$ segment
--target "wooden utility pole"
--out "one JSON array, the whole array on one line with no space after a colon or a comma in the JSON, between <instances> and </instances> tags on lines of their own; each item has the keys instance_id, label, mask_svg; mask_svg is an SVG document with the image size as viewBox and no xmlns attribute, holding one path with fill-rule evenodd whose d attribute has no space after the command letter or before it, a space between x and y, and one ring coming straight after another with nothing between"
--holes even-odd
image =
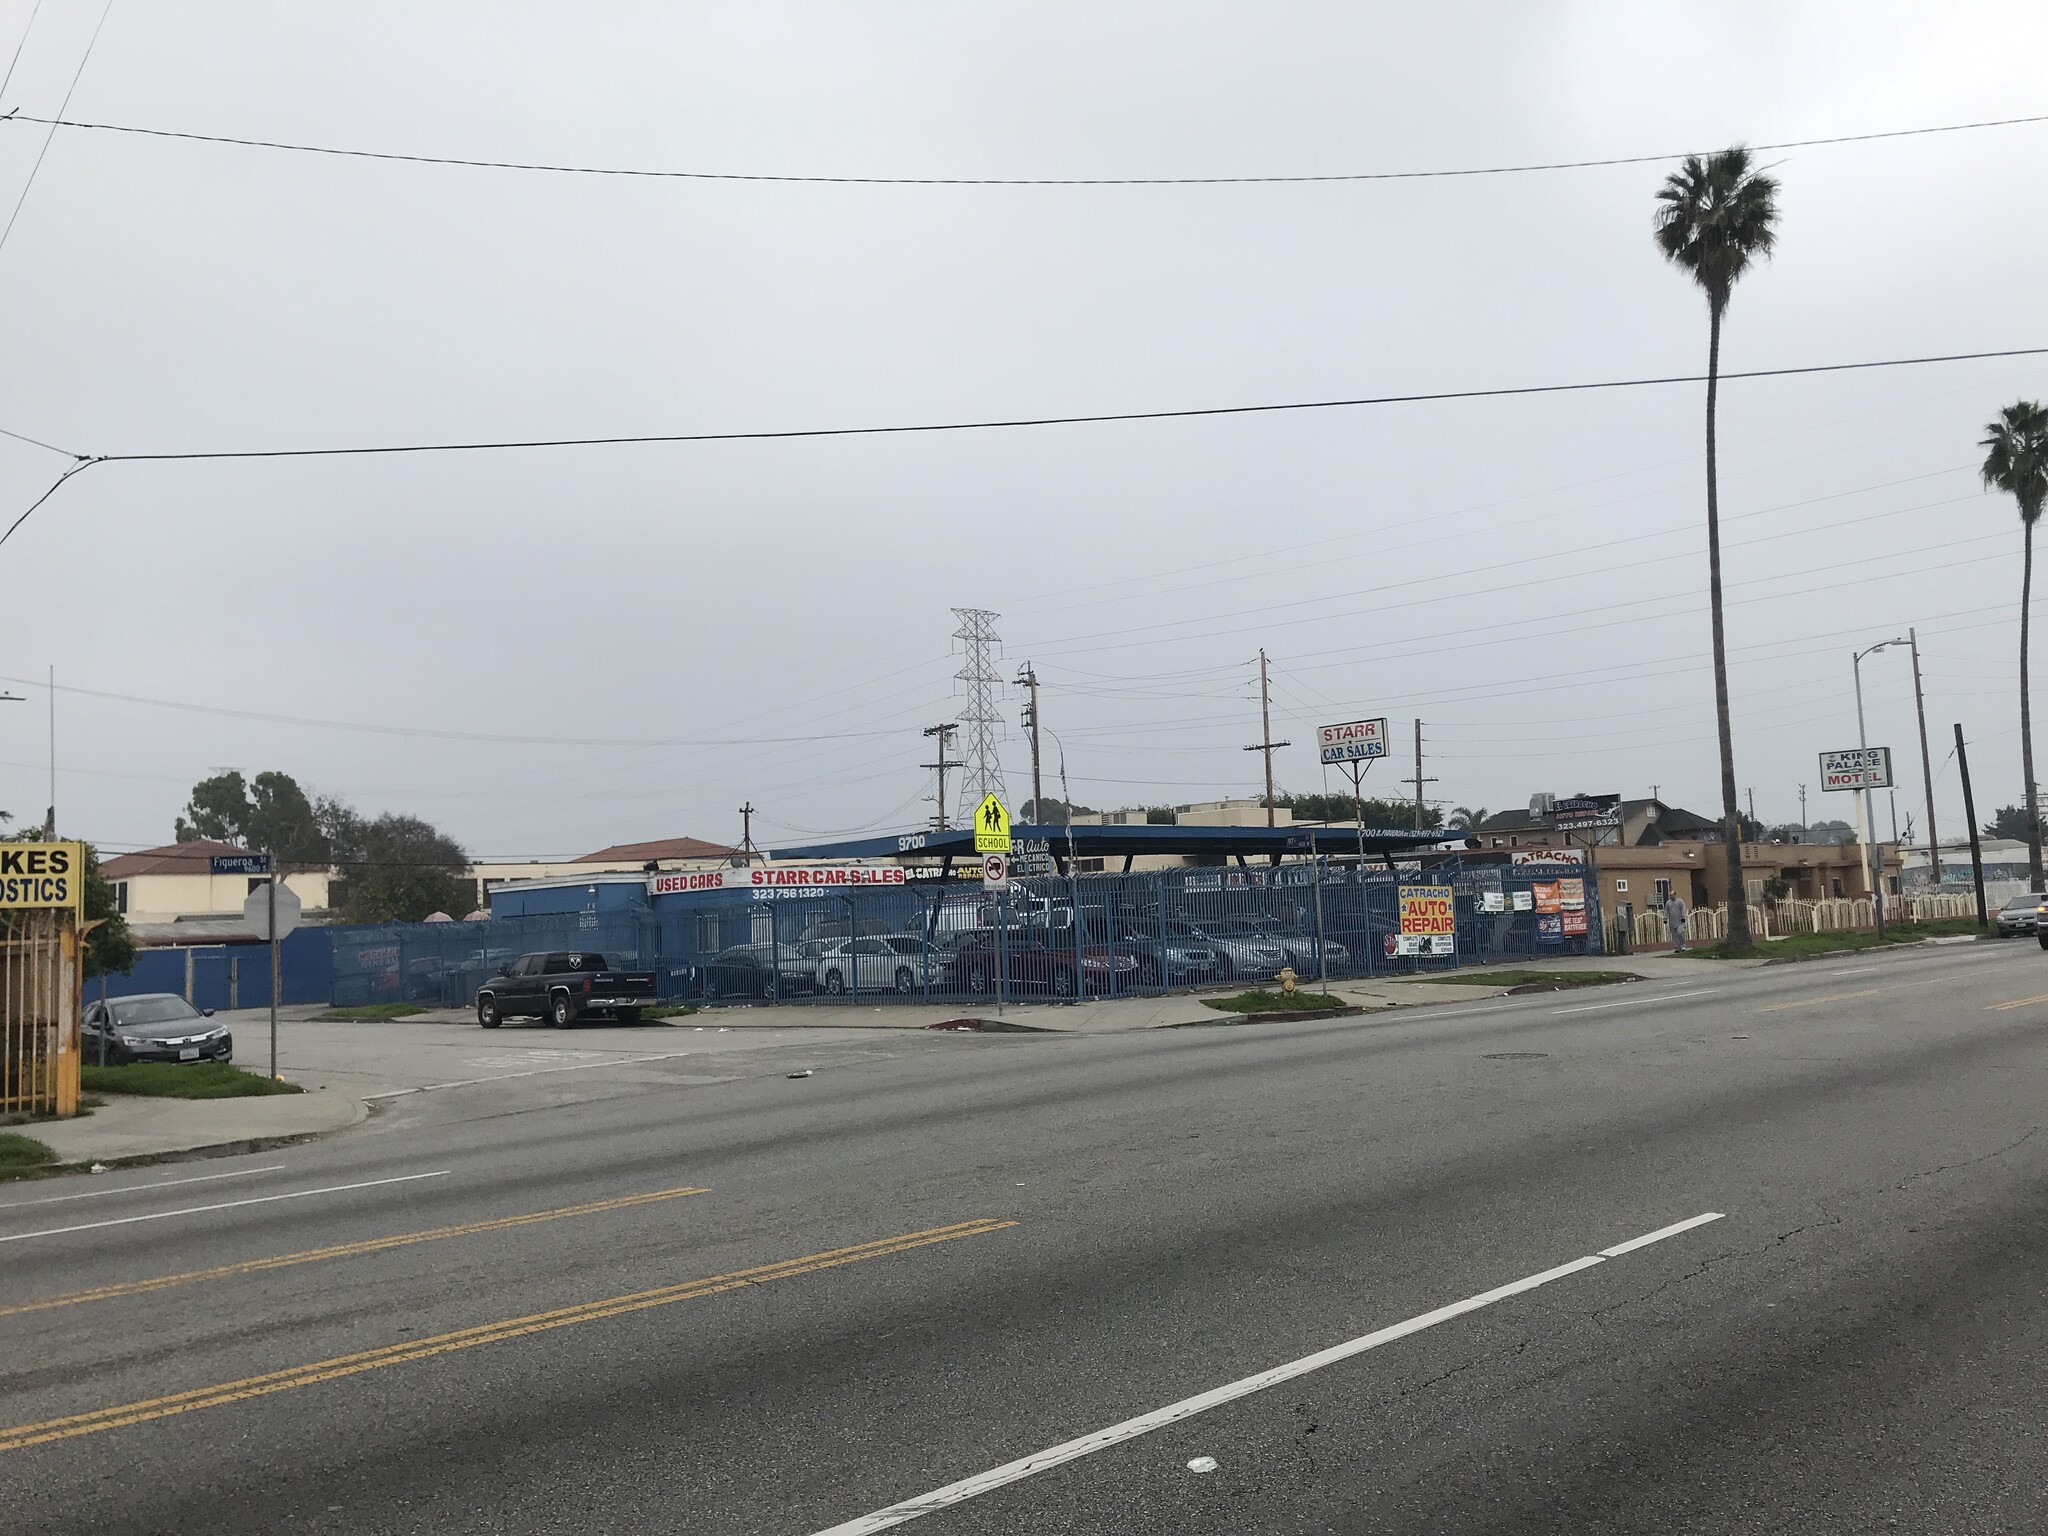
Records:
<instances>
[{"instance_id":1,"label":"wooden utility pole","mask_svg":"<svg viewBox=\"0 0 2048 1536\"><path fill-rule=\"evenodd\" d=\"M739 855L739 865L744 868L751 863L755 851L751 839L751 816L756 811L749 800L740 810L743 820L743 840Z\"/></svg>"},{"instance_id":2,"label":"wooden utility pole","mask_svg":"<svg viewBox=\"0 0 2048 1536\"><path fill-rule=\"evenodd\" d=\"M949 759L949 748L952 739L959 729L957 723L943 723L924 728L922 735L928 738L936 738L938 743L937 762L919 765L937 772L937 812L934 823L934 830L942 832L948 830L946 803L946 775L949 770L966 766L963 762Z\"/></svg>"},{"instance_id":3,"label":"wooden utility pole","mask_svg":"<svg viewBox=\"0 0 2048 1536\"><path fill-rule=\"evenodd\" d=\"M1265 800L1268 827L1276 826L1274 779L1272 755L1274 749L1292 744L1286 741L1274 742L1271 737L1268 682L1266 653L1261 648L1259 655L1261 698L1262 740L1257 744L1248 746L1243 750L1264 752Z\"/></svg>"},{"instance_id":4,"label":"wooden utility pole","mask_svg":"<svg viewBox=\"0 0 2048 1536\"><path fill-rule=\"evenodd\" d=\"M1938 888L1942 879L1935 814L1931 767L1916 629L1908 629L1914 679L1920 748L1922 756L1927 818L1927 837L1932 882Z\"/></svg>"},{"instance_id":5,"label":"wooden utility pole","mask_svg":"<svg viewBox=\"0 0 2048 1536\"><path fill-rule=\"evenodd\" d=\"M1414 726L1415 773L1412 781L1414 788L1414 824L1417 831L1425 827L1425 807L1423 785L1437 781L1434 777L1425 778L1423 772L1423 752L1422 721L1416 718Z\"/></svg>"},{"instance_id":6,"label":"wooden utility pole","mask_svg":"<svg viewBox=\"0 0 2048 1536\"><path fill-rule=\"evenodd\" d=\"M1959 722L1954 725L1956 749L1969 833L1978 922L1981 930L1988 927L1988 914L1983 881L1981 847L1963 731Z\"/></svg>"},{"instance_id":7,"label":"wooden utility pole","mask_svg":"<svg viewBox=\"0 0 2048 1536\"><path fill-rule=\"evenodd\" d=\"M1041 805L1042 797L1040 731L1038 695L1038 683L1032 663L1027 661L1020 670L1015 683L1029 690L1023 721L1030 734L1034 820L1044 823Z\"/></svg>"}]
</instances>

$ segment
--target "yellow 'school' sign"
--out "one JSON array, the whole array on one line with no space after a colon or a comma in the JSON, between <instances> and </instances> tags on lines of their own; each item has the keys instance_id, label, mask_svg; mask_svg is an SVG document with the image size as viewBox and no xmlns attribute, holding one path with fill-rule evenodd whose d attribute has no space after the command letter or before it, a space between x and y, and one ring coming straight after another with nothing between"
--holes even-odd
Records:
<instances>
[{"instance_id":1,"label":"yellow 'school' sign","mask_svg":"<svg viewBox=\"0 0 2048 1536\"><path fill-rule=\"evenodd\" d=\"M975 820L975 846L978 853L1011 853L1010 813L994 793L985 795L977 810Z\"/></svg>"},{"instance_id":2,"label":"yellow 'school' sign","mask_svg":"<svg viewBox=\"0 0 2048 1536\"><path fill-rule=\"evenodd\" d=\"M0 843L0 909L69 908L82 914L84 866L82 845L75 842Z\"/></svg>"}]
</instances>

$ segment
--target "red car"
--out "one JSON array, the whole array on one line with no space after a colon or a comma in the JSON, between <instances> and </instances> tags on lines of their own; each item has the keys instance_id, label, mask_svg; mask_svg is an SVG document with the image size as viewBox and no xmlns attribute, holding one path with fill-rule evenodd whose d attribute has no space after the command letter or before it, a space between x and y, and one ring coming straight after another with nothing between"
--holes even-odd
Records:
<instances>
[{"instance_id":1,"label":"red car","mask_svg":"<svg viewBox=\"0 0 2048 1536\"><path fill-rule=\"evenodd\" d=\"M978 929L963 935L952 964L957 985L976 997L994 994L998 975L1006 972L1011 992L1043 992L1059 997L1077 996L1077 978L1090 993L1130 992L1137 981L1138 961L1126 948L1082 942L1077 946L1072 930L1030 926L1002 930Z\"/></svg>"}]
</instances>

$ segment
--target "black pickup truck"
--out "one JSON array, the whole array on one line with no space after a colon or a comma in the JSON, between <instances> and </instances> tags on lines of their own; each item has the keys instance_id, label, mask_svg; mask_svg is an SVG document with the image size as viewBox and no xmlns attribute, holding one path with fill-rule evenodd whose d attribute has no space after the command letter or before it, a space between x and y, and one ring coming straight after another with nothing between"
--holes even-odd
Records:
<instances>
[{"instance_id":1,"label":"black pickup truck","mask_svg":"<svg viewBox=\"0 0 2048 1536\"><path fill-rule=\"evenodd\" d=\"M586 1015L606 1012L624 1023L637 1021L643 1008L656 1003L656 975L652 972L614 969L601 952L535 952L518 957L482 984L476 996L476 1015L482 1028L496 1028L505 1017L526 1016L544 1018L556 1028L569 1028Z\"/></svg>"}]
</instances>

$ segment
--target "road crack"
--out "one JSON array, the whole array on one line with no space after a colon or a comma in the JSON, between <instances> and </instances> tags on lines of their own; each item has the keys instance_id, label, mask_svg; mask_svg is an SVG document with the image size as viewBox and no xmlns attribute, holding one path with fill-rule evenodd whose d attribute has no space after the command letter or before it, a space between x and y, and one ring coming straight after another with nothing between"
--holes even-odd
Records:
<instances>
[{"instance_id":1,"label":"road crack","mask_svg":"<svg viewBox=\"0 0 2048 1536\"><path fill-rule=\"evenodd\" d=\"M1917 1182L1931 1179L1941 1174L1975 1166L2006 1155L2016 1150L2037 1135L2044 1128L2038 1125L2030 1128L2015 1139L1980 1156L1911 1173L1890 1187L1893 1192L1903 1191Z\"/></svg>"}]
</instances>

